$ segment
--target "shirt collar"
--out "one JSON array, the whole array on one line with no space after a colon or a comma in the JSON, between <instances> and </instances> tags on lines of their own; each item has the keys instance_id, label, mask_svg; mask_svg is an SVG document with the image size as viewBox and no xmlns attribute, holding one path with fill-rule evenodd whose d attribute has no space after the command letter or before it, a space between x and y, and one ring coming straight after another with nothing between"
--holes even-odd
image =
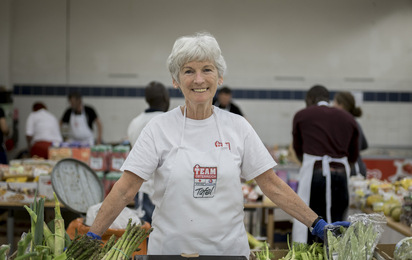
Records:
<instances>
[{"instance_id":1,"label":"shirt collar","mask_svg":"<svg viewBox=\"0 0 412 260\"><path fill-rule=\"evenodd\" d=\"M328 102L324 101L321 101L317 103L317 106L328 106L329 108L330 104Z\"/></svg>"},{"instance_id":2,"label":"shirt collar","mask_svg":"<svg viewBox=\"0 0 412 260\"><path fill-rule=\"evenodd\" d=\"M153 108L149 108L145 110L145 113L156 112L158 111L163 112L162 110Z\"/></svg>"}]
</instances>

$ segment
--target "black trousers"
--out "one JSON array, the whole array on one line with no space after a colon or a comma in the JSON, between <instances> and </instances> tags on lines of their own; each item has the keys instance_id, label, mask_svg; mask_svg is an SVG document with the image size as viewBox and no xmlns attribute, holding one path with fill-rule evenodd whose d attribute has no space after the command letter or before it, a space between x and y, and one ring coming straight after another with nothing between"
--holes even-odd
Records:
<instances>
[{"instance_id":1,"label":"black trousers","mask_svg":"<svg viewBox=\"0 0 412 260\"><path fill-rule=\"evenodd\" d=\"M332 199L331 214L332 222L341 221L345 221L343 218L344 214L348 207L349 201L349 194L347 186L348 182L344 168L342 168L335 171L331 171L331 187ZM322 168L318 169L314 169L313 174L311 186L311 194L309 207L326 221L326 179L323 175ZM307 243L311 245L314 241L317 242L323 242L317 236L313 236L308 230L308 236Z\"/></svg>"}]
</instances>

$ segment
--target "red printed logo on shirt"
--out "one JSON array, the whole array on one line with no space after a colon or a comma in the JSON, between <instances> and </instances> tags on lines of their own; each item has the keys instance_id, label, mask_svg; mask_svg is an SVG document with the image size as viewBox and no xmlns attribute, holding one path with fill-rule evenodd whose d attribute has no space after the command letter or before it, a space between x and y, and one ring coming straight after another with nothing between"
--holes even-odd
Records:
<instances>
[{"instance_id":1,"label":"red printed logo on shirt","mask_svg":"<svg viewBox=\"0 0 412 260\"><path fill-rule=\"evenodd\" d=\"M193 167L194 179L194 187L193 194L194 198L213 198L216 190L217 178L217 167L202 167L198 164Z\"/></svg>"},{"instance_id":2,"label":"red printed logo on shirt","mask_svg":"<svg viewBox=\"0 0 412 260\"><path fill-rule=\"evenodd\" d=\"M217 147L223 147L223 144L221 142L217 141L215 143L216 148ZM230 142L226 142L225 145L228 146L229 150L231 149L230 146Z\"/></svg>"}]
</instances>

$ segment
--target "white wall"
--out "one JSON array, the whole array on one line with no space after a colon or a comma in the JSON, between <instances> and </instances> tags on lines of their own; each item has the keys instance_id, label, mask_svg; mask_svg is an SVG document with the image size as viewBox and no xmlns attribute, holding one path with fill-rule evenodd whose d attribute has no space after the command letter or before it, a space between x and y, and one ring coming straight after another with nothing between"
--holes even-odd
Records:
<instances>
[{"instance_id":1,"label":"white wall","mask_svg":"<svg viewBox=\"0 0 412 260\"><path fill-rule=\"evenodd\" d=\"M66 83L66 1L60 0L44 0L28 1L22 0L16 1L12 1L11 19L12 23L11 30L11 71L13 84L23 83L38 84L62 84Z\"/></svg>"},{"instance_id":2,"label":"white wall","mask_svg":"<svg viewBox=\"0 0 412 260\"><path fill-rule=\"evenodd\" d=\"M0 0L0 86L6 87L7 89L11 89L10 80L10 76L9 68L10 58L9 59L10 48L10 0Z\"/></svg>"},{"instance_id":3,"label":"white wall","mask_svg":"<svg viewBox=\"0 0 412 260\"><path fill-rule=\"evenodd\" d=\"M130 0L73 0L68 2L61 0L42 0L34 1L14 0L11 4L11 84L50 84L143 86L153 79L159 80L171 87L170 77L166 69L165 62L177 37L206 29L217 37L228 66L224 82L233 88L253 89L307 89L315 83L322 83L331 90L412 91L412 4L411 0L388 1L384 0L346 1L315 0L311 1L282 1L212 0L207 2L184 0L169 1L165 0L138 1ZM412 146L412 103L367 102L363 104L364 116L360 121L371 146L388 145ZM287 145L291 140L291 124L294 113L304 107L303 101L271 100L250 100L240 99L235 101L242 109L265 143ZM102 119L104 126L104 140L117 141L125 135L127 124L131 118L141 112L147 106L142 99L124 98L87 98L83 101L94 106ZM15 106L21 108L21 118L26 119L31 103L44 97L15 97ZM59 118L67 106L67 99L46 97L45 101ZM171 108L182 103L183 99L172 99ZM0 67L0 75L5 74L5 69ZM283 77L300 77L295 80ZM0 43L0 53L4 48ZM0 0L4 6L5 0Z\"/></svg>"}]
</instances>

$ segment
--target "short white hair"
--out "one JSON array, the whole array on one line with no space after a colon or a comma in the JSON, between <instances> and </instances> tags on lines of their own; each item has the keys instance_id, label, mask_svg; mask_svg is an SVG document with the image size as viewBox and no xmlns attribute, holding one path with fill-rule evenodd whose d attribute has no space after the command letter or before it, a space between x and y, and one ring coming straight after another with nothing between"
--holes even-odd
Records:
<instances>
[{"instance_id":1,"label":"short white hair","mask_svg":"<svg viewBox=\"0 0 412 260\"><path fill-rule=\"evenodd\" d=\"M179 73L182 66L189 62L194 61L210 61L214 63L218 71L219 77L223 76L227 66L225 61L221 53L219 45L217 41L210 33L206 32L200 32L190 36L185 36L178 38L175 42L171 53L166 62L167 66L172 77L175 81L179 83Z\"/></svg>"}]
</instances>

